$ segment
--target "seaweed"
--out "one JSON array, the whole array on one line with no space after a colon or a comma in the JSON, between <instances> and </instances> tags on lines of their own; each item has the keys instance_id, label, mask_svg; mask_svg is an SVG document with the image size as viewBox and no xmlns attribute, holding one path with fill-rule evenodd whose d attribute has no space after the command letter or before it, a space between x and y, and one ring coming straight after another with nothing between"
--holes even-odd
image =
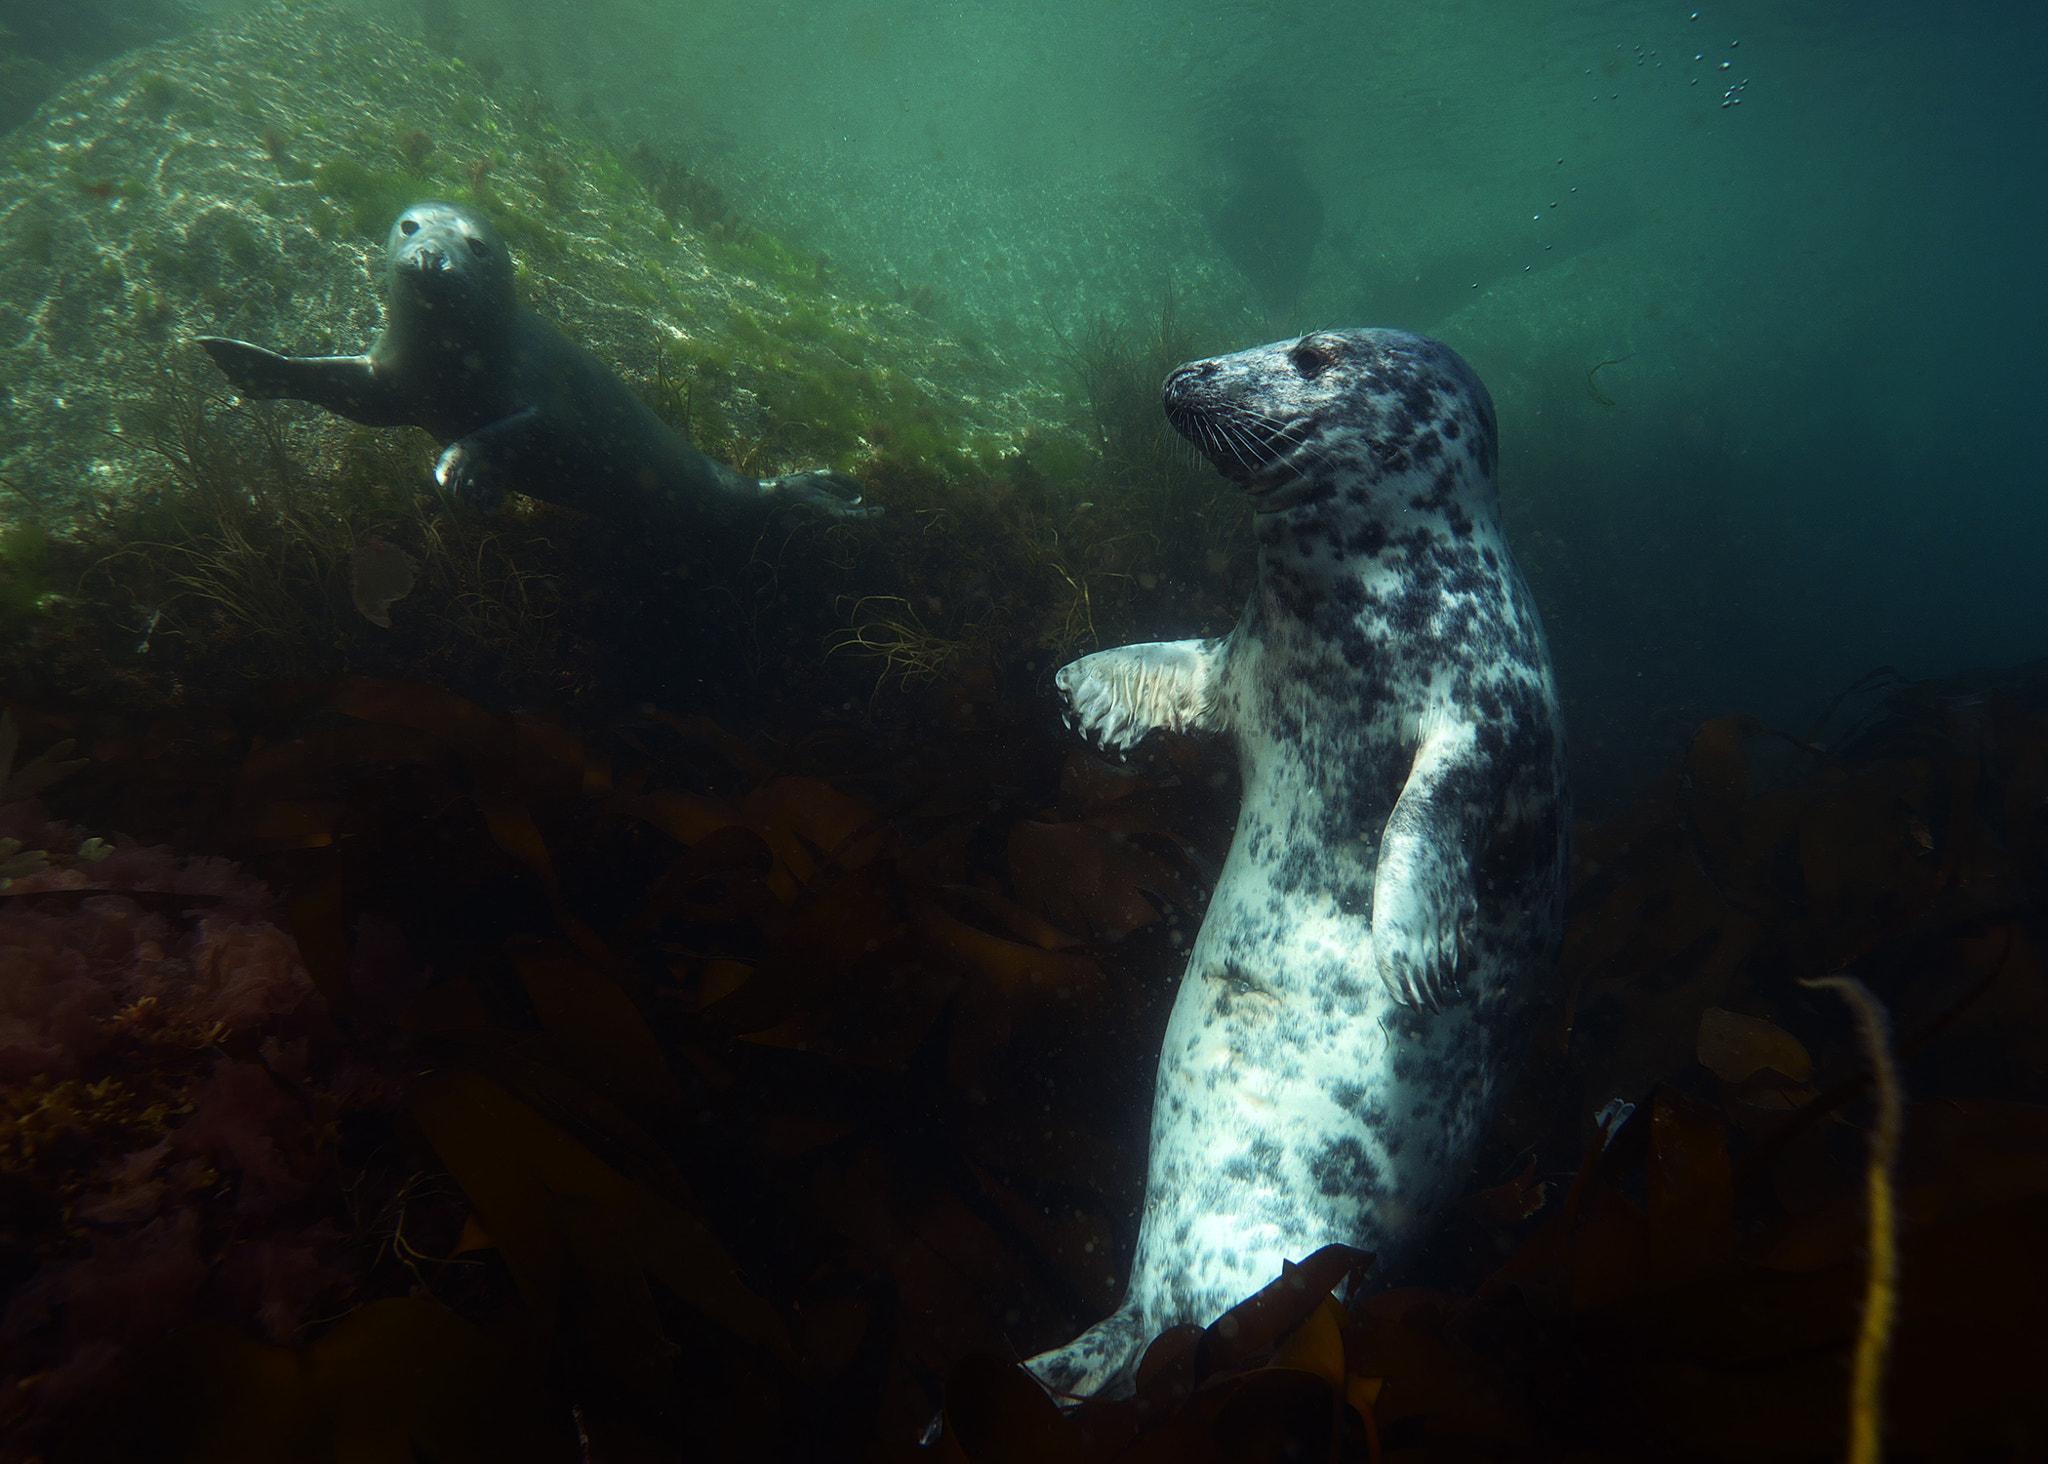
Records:
<instances>
[{"instance_id":1,"label":"seaweed","mask_svg":"<svg viewBox=\"0 0 2048 1464\"><path fill-rule=\"evenodd\" d=\"M86 534L56 545L25 526L12 532L24 547L18 568L0 556L0 585L21 632L9 645L11 667L38 683L68 685L74 694L181 698L267 677L324 674L361 659L423 666L461 657L508 680L545 674L553 659L554 592L546 587L556 556L536 508L492 522L449 512L432 493L422 441L359 431L316 474L303 468L279 410L264 403L231 404L211 378L189 375L174 361L160 375L155 397L137 412L130 429L156 453L161 468L146 492L104 507ZM374 537L399 545L420 563L420 582L398 613L397 630L381 632L358 612L351 588L351 557Z\"/></svg>"},{"instance_id":2,"label":"seaweed","mask_svg":"<svg viewBox=\"0 0 2048 1464\"><path fill-rule=\"evenodd\" d=\"M153 112L160 113L166 111L183 97L184 90L178 82L160 72L150 71L142 74L137 80L137 87L146 107Z\"/></svg>"},{"instance_id":3,"label":"seaweed","mask_svg":"<svg viewBox=\"0 0 2048 1464\"><path fill-rule=\"evenodd\" d=\"M396 147L414 173L421 171L435 150L434 140L423 128L413 127L401 133L396 142Z\"/></svg>"},{"instance_id":4,"label":"seaweed","mask_svg":"<svg viewBox=\"0 0 2048 1464\"><path fill-rule=\"evenodd\" d=\"M853 650L881 660L877 690L893 677L904 685L933 681L971 654L972 643L936 634L925 626L913 601L899 595L862 596L849 607L849 625L837 634L828 647L828 654Z\"/></svg>"},{"instance_id":5,"label":"seaweed","mask_svg":"<svg viewBox=\"0 0 2048 1464\"><path fill-rule=\"evenodd\" d=\"M1852 977L1840 975L1805 979L1805 986L1837 989L1852 1010L1876 1091L1877 1113L1865 1166L1868 1268L1848 1412L1848 1464L1878 1464L1882 1456L1883 1380L1896 1317L1898 1274L1895 1169L1904 1116L1904 1098L1891 1049L1888 1013L1864 983Z\"/></svg>"},{"instance_id":6,"label":"seaweed","mask_svg":"<svg viewBox=\"0 0 2048 1464\"><path fill-rule=\"evenodd\" d=\"M1589 368L1585 375L1585 384L1588 395L1600 405L1612 407L1617 404L1614 399L1608 397L1601 391L1596 383L1597 374L1607 366L1619 364L1633 358L1634 352L1623 357L1602 360Z\"/></svg>"},{"instance_id":7,"label":"seaweed","mask_svg":"<svg viewBox=\"0 0 2048 1464\"><path fill-rule=\"evenodd\" d=\"M715 227L734 235L742 229L742 222L721 188L680 162L653 149L645 140L640 140L620 161L607 151L598 155L604 160L603 182L616 194L626 182L637 180L647 191L652 202L671 224L686 221L698 232L707 233Z\"/></svg>"},{"instance_id":8,"label":"seaweed","mask_svg":"<svg viewBox=\"0 0 2048 1464\"><path fill-rule=\"evenodd\" d=\"M1228 842L1232 792L1201 747L1161 738L1127 768L1068 751L1027 705L1007 706L971 665L931 678L921 741L745 741L707 719L645 708L582 738L549 717L491 711L431 686L346 677L163 723L82 725L99 757L60 786L88 824L183 828L288 888L297 947L335 1017L399 1044L407 1117L359 1136L331 1224L352 1239L348 1289L267 1339L194 1319L108 1380L68 1456L121 1457L146 1419L157 1456L178 1457L243 1417L321 1453L346 1417L374 1438L448 1457L565 1458L636 1447L814 1458L902 1448L937 1410L963 1458L1157 1457L1838 1458L1848 1374L1871 1285L1863 1210L1877 1162L1827 1119L1874 1088L1864 1049L1795 977L1847 967L1899 1017L1895 1061L1927 1100L1905 1109L1896 1171L1898 1283L1884 1441L1895 1452L2000 1448L2023 1432L2040 1340L2000 1299L2040 1283L2041 1121L2044 1096L2038 802L2048 783L2048 695L1907 686L1855 737L1767 782L1750 722L1709 722L1668 779L1612 824L1583 830L1560 992L1484 1161L1499 1173L1456 1205L1441 1243L1402 1290L1360 1289L1358 1253L1321 1252L1207 1329L1179 1328L1154 1342L1132 1401L1084 1403L1064 1418L1011 1359L1064 1338L1114 1304L1142 1162L1144 1090L1201 888ZM91 1171L92 1144L137 1144L150 1121L108 1106L104 1134L37 1183Z\"/></svg>"},{"instance_id":9,"label":"seaweed","mask_svg":"<svg viewBox=\"0 0 2048 1464\"><path fill-rule=\"evenodd\" d=\"M416 201L421 186L418 178L411 174L376 170L353 156L340 155L313 166L311 178L323 193L350 208L350 226L356 235L367 238L382 238L399 212Z\"/></svg>"},{"instance_id":10,"label":"seaweed","mask_svg":"<svg viewBox=\"0 0 2048 1464\"><path fill-rule=\"evenodd\" d=\"M40 525L33 522L21 522L0 529L0 636L15 634L54 588L51 578L52 556L50 538Z\"/></svg>"}]
</instances>

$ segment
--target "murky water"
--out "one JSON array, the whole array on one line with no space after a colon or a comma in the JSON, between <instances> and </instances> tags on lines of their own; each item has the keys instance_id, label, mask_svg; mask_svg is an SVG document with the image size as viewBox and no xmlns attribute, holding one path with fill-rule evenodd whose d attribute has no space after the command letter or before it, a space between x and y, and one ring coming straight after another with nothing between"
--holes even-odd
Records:
<instances>
[{"instance_id":1,"label":"murky water","mask_svg":"<svg viewBox=\"0 0 2048 1464\"><path fill-rule=\"evenodd\" d=\"M1144 313L1165 279L1183 280L1228 348L1324 325L1391 325L1441 336L1476 364L1503 410L1503 483L1519 551L1550 617L1582 751L1641 768L1702 715L1741 707L1788 724L1879 663L1917 676L2041 654L2043 497L2032 425L2043 390L2042 193L2025 182L2048 123L2038 72L2048 34L2031 6L1573 4L1530 10L1481 4L1075 4L701 5L668 16L632 7L462 6L461 48L495 55L575 110L699 160L762 215L867 279L936 285L950 318L1039 351L1098 311ZM1298 260L1283 248L1249 272L1227 254L1230 229L1314 235Z\"/></svg>"},{"instance_id":2,"label":"murky water","mask_svg":"<svg viewBox=\"0 0 2048 1464\"><path fill-rule=\"evenodd\" d=\"M1001 1360L1061 1343L1115 1307L1132 1260L1160 1035L1229 846L1239 784L1220 741L1153 739L1127 764L1089 757L1059 720L1056 668L1104 645L1226 632L1252 575L1244 502L1162 427L1154 385L1175 361L1335 327L1389 326L1440 338L1473 364L1499 407L1504 521L1554 645L1581 822L1568 934L1522 1072L1390 1307L1247 1314L1248 1340L1164 1341L1146 1426L1200 1412L1230 1449L1365 1459L1443 1434L1582 1457L1835 1457L1867 1262L1865 1141L1899 1093L1818 974L1851 971L1888 1007L1905 1089L1906 1295L1890 1415L1902 1456L2039 1449L2040 1344L2008 1299L2039 1292L2047 1108L2048 484L2043 477L2048 11L2034 4L1000 0L0 1L0 497L0 1464L84 1457L564 1459L898 1457L946 1398L963 1458L1025 1427L1065 1459L1049 1403ZM745 484L829 466L884 513L665 538L540 473L490 513L434 487L439 439L232 396L195 336L346 355L374 338L390 220L429 195L495 218L522 296L639 395L603 398L641 446L688 438ZM1131 1417L1085 1414L1100 1452Z\"/></svg>"}]
</instances>

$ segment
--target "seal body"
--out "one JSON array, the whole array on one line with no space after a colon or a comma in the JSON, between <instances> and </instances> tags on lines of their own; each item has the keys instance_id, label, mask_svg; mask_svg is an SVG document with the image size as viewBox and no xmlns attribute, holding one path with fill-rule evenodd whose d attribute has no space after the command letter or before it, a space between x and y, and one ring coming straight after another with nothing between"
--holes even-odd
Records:
<instances>
[{"instance_id":1,"label":"seal body","mask_svg":"<svg viewBox=\"0 0 2048 1464\"><path fill-rule=\"evenodd\" d=\"M286 357L242 341L202 336L199 342L238 390L251 398L307 400L367 426L419 426L445 445L434 472L440 487L472 506L489 509L511 490L641 527L658 542L753 525L778 506L797 506L835 515L862 515L851 480L820 472L756 481L710 460L674 433L609 368L516 300L511 252L488 218L456 205L427 201L404 210L390 228L385 254L386 327L365 356Z\"/></svg>"},{"instance_id":2,"label":"seal body","mask_svg":"<svg viewBox=\"0 0 2048 1464\"><path fill-rule=\"evenodd\" d=\"M1147 1193L1128 1292L1119 1311L1075 1341L1028 1364L1055 1394L1125 1393L1145 1344L1170 1325L1205 1324L1323 1245L1341 1241L1393 1261L1457 1184L1525 1043L1528 1017L1560 942L1570 826L1561 715L1541 620L1498 524L1495 410L1477 376L1447 347L1403 332L1346 329L1180 366L1164 385L1169 420L1252 498L1259 579L1236 629L1222 639L1130 646L1082 658L1057 678L1080 730L1107 748L1128 748L1154 727L1216 731L1236 743L1244 794L1234 837L1179 989L1163 1043L1153 1107Z\"/></svg>"}]
</instances>

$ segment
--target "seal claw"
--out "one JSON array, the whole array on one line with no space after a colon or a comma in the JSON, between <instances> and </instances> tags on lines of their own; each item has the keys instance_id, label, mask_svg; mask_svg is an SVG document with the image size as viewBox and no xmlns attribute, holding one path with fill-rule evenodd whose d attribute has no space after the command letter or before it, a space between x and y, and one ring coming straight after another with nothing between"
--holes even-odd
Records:
<instances>
[{"instance_id":1,"label":"seal claw","mask_svg":"<svg viewBox=\"0 0 2048 1464\"><path fill-rule=\"evenodd\" d=\"M1216 693L1221 679L1222 640L1188 640L1137 644L1085 656L1059 670L1054 682L1067 701L1070 718L1087 739L1106 750L1126 753L1155 729L1220 731L1225 729Z\"/></svg>"},{"instance_id":2,"label":"seal claw","mask_svg":"<svg viewBox=\"0 0 2048 1464\"><path fill-rule=\"evenodd\" d=\"M476 511L489 513L499 507L503 500L503 492L493 481L483 456L467 438L448 446L437 459L433 472L436 485L450 497Z\"/></svg>"},{"instance_id":3,"label":"seal claw","mask_svg":"<svg viewBox=\"0 0 2048 1464\"><path fill-rule=\"evenodd\" d=\"M864 504L864 493L859 482L848 475L830 470L813 470L762 480L759 486L762 495L785 507L806 509L826 517L857 521L879 517L883 509Z\"/></svg>"}]
</instances>

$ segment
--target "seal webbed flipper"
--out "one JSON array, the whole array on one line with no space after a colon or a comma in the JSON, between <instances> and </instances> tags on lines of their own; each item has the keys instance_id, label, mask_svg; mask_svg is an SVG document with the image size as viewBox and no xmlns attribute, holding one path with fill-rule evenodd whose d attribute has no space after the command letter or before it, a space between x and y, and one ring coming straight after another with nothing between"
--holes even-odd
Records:
<instances>
[{"instance_id":1,"label":"seal webbed flipper","mask_svg":"<svg viewBox=\"0 0 2048 1464\"><path fill-rule=\"evenodd\" d=\"M1094 1396L1120 1396L1129 1392L1139 1363L1152 1339L1143 1328L1133 1300L1129 1296L1115 1312L1063 1347L1043 1352L1023 1363L1026 1369L1064 1408Z\"/></svg>"},{"instance_id":2,"label":"seal webbed flipper","mask_svg":"<svg viewBox=\"0 0 2048 1464\"><path fill-rule=\"evenodd\" d=\"M813 470L762 480L757 487L761 495L779 507L801 508L827 517L851 520L867 519L880 516L880 507L863 504L864 491L858 481L845 474L828 470Z\"/></svg>"},{"instance_id":3,"label":"seal webbed flipper","mask_svg":"<svg viewBox=\"0 0 2048 1464\"><path fill-rule=\"evenodd\" d=\"M1220 694L1224 641L1217 639L1135 644L1086 656L1062 668L1054 680L1070 706L1069 719L1088 740L1111 750L1129 750L1154 729L1222 731L1224 726Z\"/></svg>"},{"instance_id":4,"label":"seal webbed flipper","mask_svg":"<svg viewBox=\"0 0 2048 1464\"><path fill-rule=\"evenodd\" d=\"M537 409L530 407L487 425L450 444L437 459L434 470L435 483L445 492L471 508L485 512L495 509L504 498L512 464L524 455L533 453L548 434L547 421Z\"/></svg>"},{"instance_id":5,"label":"seal webbed flipper","mask_svg":"<svg viewBox=\"0 0 2048 1464\"><path fill-rule=\"evenodd\" d=\"M414 420L413 408L398 389L375 372L370 356L287 357L243 341L202 335L197 341L242 396L262 400L291 399L322 406L364 426L406 426Z\"/></svg>"},{"instance_id":6,"label":"seal webbed flipper","mask_svg":"<svg viewBox=\"0 0 2048 1464\"><path fill-rule=\"evenodd\" d=\"M1378 975L1397 1002L1435 1012L1461 994L1461 978L1477 912L1473 875L1475 830L1468 779L1459 775L1471 770L1472 729L1458 725L1426 735L1414 758L1409 777L1386 824L1374 879L1371 943Z\"/></svg>"}]
</instances>

